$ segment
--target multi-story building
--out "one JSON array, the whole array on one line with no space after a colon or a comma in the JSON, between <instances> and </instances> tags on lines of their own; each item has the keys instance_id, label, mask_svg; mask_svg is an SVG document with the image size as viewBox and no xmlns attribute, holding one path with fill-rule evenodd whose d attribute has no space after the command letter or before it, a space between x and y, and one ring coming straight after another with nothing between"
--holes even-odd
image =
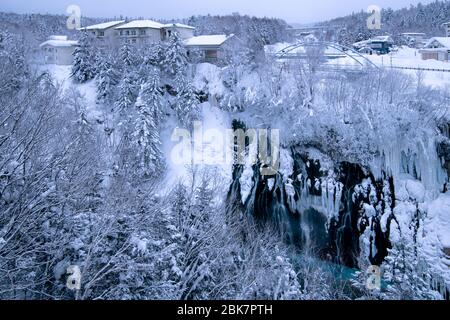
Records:
<instances>
[{"instance_id":1,"label":"multi-story building","mask_svg":"<svg viewBox=\"0 0 450 320\"><path fill-rule=\"evenodd\" d=\"M443 25L445 28L446 33L446 37L450 37L450 22L446 22L448 23L444 23Z\"/></svg>"},{"instance_id":2,"label":"multi-story building","mask_svg":"<svg viewBox=\"0 0 450 320\"><path fill-rule=\"evenodd\" d=\"M195 28L190 26L178 23L167 24L163 24L150 20L135 20L116 27L115 29L118 33L118 37L124 41L130 44L146 45L163 41L169 38L173 32L177 32L182 39L187 39L193 37L194 35Z\"/></svg>"},{"instance_id":3,"label":"multi-story building","mask_svg":"<svg viewBox=\"0 0 450 320\"><path fill-rule=\"evenodd\" d=\"M163 38L164 34L163 29L163 24L150 20L136 20L124 24L119 26L114 29L118 31L118 36L122 41L130 44L145 45L156 43L160 42Z\"/></svg>"},{"instance_id":4,"label":"multi-story building","mask_svg":"<svg viewBox=\"0 0 450 320\"><path fill-rule=\"evenodd\" d=\"M178 23L173 23L171 24L166 24L163 26L163 30L164 34L163 40L169 38L173 32L177 32L181 38L182 40L194 37L195 29L194 27Z\"/></svg>"},{"instance_id":5,"label":"multi-story building","mask_svg":"<svg viewBox=\"0 0 450 320\"><path fill-rule=\"evenodd\" d=\"M79 30L88 32L94 36L100 43L102 45L110 46L115 44L118 35L117 27L125 23L125 20L119 21L112 21L80 28Z\"/></svg>"},{"instance_id":6,"label":"multi-story building","mask_svg":"<svg viewBox=\"0 0 450 320\"><path fill-rule=\"evenodd\" d=\"M40 52L38 58L39 61L44 64L69 65L73 63L73 54L79 42L75 41L68 40L67 36L58 36L54 35L49 37L48 40L40 44Z\"/></svg>"},{"instance_id":7,"label":"multi-story building","mask_svg":"<svg viewBox=\"0 0 450 320\"><path fill-rule=\"evenodd\" d=\"M216 35L194 36L195 32L195 28L191 26L179 23L174 23L164 24L151 20L135 20L130 22L120 21L113 21L91 26L81 28L78 30L90 32L105 45L112 46L119 46L123 43L127 43L131 45L144 46L166 41L175 32L180 36L189 54L194 53L200 61L215 62L222 58L225 50L225 43L230 43L229 39L234 38L233 35Z\"/></svg>"}]
</instances>

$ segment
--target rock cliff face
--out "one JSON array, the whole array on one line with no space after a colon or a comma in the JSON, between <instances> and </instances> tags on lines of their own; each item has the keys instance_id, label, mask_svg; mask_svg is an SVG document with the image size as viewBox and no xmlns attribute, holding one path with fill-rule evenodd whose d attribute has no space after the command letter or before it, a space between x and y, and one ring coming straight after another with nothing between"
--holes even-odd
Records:
<instances>
[{"instance_id":1,"label":"rock cliff face","mask_svg":"<svg viewBox=\"0 0 450 320\"><path fill-rule=\"evenodd\" d=\"M334 161L315 148L291 147L281 150L281 167L274 176L262 176L260 170L261 165L235 165L233 175L233 182L230 188L228 201L248 216L261 223L270 223L276 225L285 237L286 241L322 259L354 268L359 266L360 259L368 259L372 265L381 265L388 252L392 242L401 237L409 237L413 243L422 243L423 229L428 210L428 203L445 191L445 185L437 181L438 190L431 191L426 189L424 180L430 180L416 168L420 166L404 154L398 157L401 162L396 165L400 170L394 175L383 169L375 175L370 168L357 164ZM439 155L446 165L450 165L450 147L441 145ZM233 126L243 128L243 124L235 122ZM442 254L448 253L449 248L444 248ZM381 168L390 168L386 165Z\"/></svg>"}]
</instances>

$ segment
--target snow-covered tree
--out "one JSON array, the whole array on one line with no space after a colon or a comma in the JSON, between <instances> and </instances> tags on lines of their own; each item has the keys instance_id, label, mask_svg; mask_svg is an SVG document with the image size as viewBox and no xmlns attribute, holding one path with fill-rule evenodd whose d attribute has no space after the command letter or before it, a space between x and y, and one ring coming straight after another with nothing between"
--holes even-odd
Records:
<instances>
[{"instance_id":1,"label":"snow-covered tree","mask_svg":"<svg viewBox=\"0 0 450 320\"><path fill-rule=\"evenodd\" d=\"M416 244L407 243L405 239L401 239L393 244L393 248L389 250L389 253L383 266L383 278L387 283L387 289L382 295L383 299L396 300L419 300L440 299L442 298L437 291L433 290L431 286L431 277L426 262L421 259L418 255Z\"/></svg>"},{"instance_id":2,"label":"snow-covered tree","mask_svg":"<svg viewBox=\"0 0 450 320\"><path fill-rule=\"evenodd\" d=\"M144 59L145 63L154 67L160 67L164 58L164 48L161 44L157 43L149 47L146 53L146 55Z\"/></svg>"},{"instance_id":3,"label":"snow-covered tree","mask_svg":"<svg viewBox=\"0 0 450 320\"><path fill-rule=\"evenodd\" d=\"M170 75L175 75L179 73L185 73L187 66L187 52L184 45L183 46L182 40L176 32L173 32L169 38L167 43L164 49L164 58L162 62L162 65L165 71Z\"/></svg>"},{"instance_id":4,"label":"snow-covered tree","mask_svg":"<svg viewBox=\"0 0 450 320\"><path fill-rule=\"evenodd\" d=\"M161 103L161 94L159 88L159 77L155 72L150 80L142 85L135 105L137 113L137 117L133 137L138 159L139 166L145 175L152 175L159 172L162 168L163 164L163 158L161 150L160 127L160 123L162 118Z\"/></svg>"},{"instance_id":5,"label":"snow-covered tree","mask_svg":"<svg viewBox=\"0 0 450 320\"><path fill-rule=\"evenodd\" d=\"M78 82L83 83L94 78L96 73L95 64L96 57L93 45L92 44L92 40L87 33L84 33L79 41L79 44L76 48L74 52L74 59L72 67L72 71L71 76Z\"/></svg>"},{"instance_id":6,"label":"snow-covered tree","mask_svg":"<svg viewBox=\"0 0 450 320\"><path fill-rule=\"evenodd\" d=\"M97 90L97 101L101 103L112 101L113 95L118 84L120 80L120 74L111 61L112 57L108 55L108 57L101 60L98 66L98 74L96 78Z\"/></svg>"},{"instance_id":7,"label":"snow-covered tree","mask_svg":"<svg viewBox=\"0 0 450 320\"><path fill-rule=\"evenodd\" d=\"M118 88L118 95L115 104L116 109L121 112L129 109L133 106L136 101L139 91L139 79L138 81L137 76L134 72L126 73L120 82Z\"/></svg>"},{"instance_id":8,"label":"snow-covered tree","mask_svg":"<svg viewBox=\"0 0 450 320\"><path fill-rule=\"evenodd\" d=\"M136 60L135 53L134 55L133 48L128 43L124 43L120 48L120 52L119 52L121 60L126 69L134 65Z\"/></svg>"},{"instance_id":9,"label":"snow-covered tree","mask_svg":"<svg viewBox=\"0 0 450 320\"><path fill-rule=\"evenodd\" d=\"M26 56L24 42L23 38L18 35L13 35L7 32L2 32L1 36L2 40L0 44L0 59L3 61L4 75L0 81L0 94L6 95L11 91L15 92L23 86L27 79L30 73L29 67L26 62Z\"/></svg>"},{"instance_id":10,"label":"snow-covered tree","mask_svg":"<svg viewBox=\"0 0 450 320\"><path fill-rule=\"evenodd\" d=\"M175 84L176 82L177 95L174 104L174 108L177 116L181 124L186 127L190 127L193 121L199 120L200 114L199 102L196 96L193 85L187 80L185 76L179 73L176 77Z\"/></svg>"}]
</instances>

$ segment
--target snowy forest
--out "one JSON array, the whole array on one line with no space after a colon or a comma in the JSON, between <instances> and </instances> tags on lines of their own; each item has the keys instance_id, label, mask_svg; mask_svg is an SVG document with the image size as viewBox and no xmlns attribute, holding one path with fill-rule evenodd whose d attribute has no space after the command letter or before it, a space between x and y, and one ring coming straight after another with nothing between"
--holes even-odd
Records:
<instances>
[{"instance_id":1,"label":"snowy forest","mask_svg":"<svg viewBox=\"0 0 450 320\"><path fill-rule=\"evenodd\" d=\"M386 34L399 35L406 32L420 32L440 36L446 36L441 24L448 22L450 14L450 3L446 1L437 0L428 4L409 5L410 7L398 10L394 10L390 8L381 8L382 25L380 30L371 30L367 29L367 15L366 11L356 12L348 16L338 18L322 23L326 25L342 26L342 32L340 36L340 41L347 44L367 39L373 36Z\"/></svg>"},{"instance_id":2,"label":"snowy forest","mask_svg":"<svg viewBox=\"0 0 450 320\"><path fill-rule=\"evenodd\" d=\"M308 52L306 59L291 63L289 67L264 54L264 46L289 40L288 24L282 20L235 15L225 16L195 16L182 21L194 26L198 34L233 33L240 39L237 45L227 49L219 64L198 63L187 51L176 32L163 42L143 47L122 43L118 49L100 48L89 33L66 30L64 16L0 14L0 299L7 300L439 300L449 299L450 283L450 86L432 87L424 83L422 73L407 74L397 70L365 70L359 74L327 73L320 72L321 51ZM197 164L174 165L171 158L173 129L194 129L194 122L202 122L206 129L280 129L280 167L271 175L261 175L263 161L217 165ZM70 69L70 81L61 81L61 69L44 69L31 59L37 44L53 34L67 34L79 40ZM384 10L393 17L386 25L408 31L420 25L436 31L441 20L450 20L450 2L438 2L398 11ZM346 24L351 37L357 39L367 15L355 14L328 23ZM66 285L72 266L80 267L81 285L74 290ZM380 272L379 286L370 286L371 271ZM87 25L102 20L84 18ZM247 138L244 152L248 155L250 142ZM436 20L433 11L443 16Z\"/></svg>"}]
</instances>

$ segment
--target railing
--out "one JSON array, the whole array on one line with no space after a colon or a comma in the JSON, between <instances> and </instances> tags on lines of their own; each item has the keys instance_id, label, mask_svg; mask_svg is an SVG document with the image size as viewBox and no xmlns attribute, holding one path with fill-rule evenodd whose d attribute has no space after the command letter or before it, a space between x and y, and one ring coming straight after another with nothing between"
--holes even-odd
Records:
<instances>
[{"instance_id":1,"label":"railing","mask_svg":"<svg viewBox=\"0 0 450 320\"><path fill-rule=\"evenodd\" d=\"M389 66L383 66L385 67L393 69L400 69L409 70L426 71L443 72L450 72L450 69L443 69L429 68L411 67L390 66Z\"/></svg>"}]
</instances>

